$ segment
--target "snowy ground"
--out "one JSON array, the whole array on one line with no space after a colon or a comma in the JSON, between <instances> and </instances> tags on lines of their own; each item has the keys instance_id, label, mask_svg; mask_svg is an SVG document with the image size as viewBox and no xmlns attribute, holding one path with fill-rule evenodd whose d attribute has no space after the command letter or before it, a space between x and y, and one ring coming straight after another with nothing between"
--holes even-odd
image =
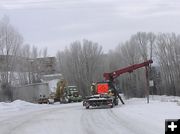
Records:
<instances>
[{"instance_id":1,"label":"snowy ground","mask_svg":"<svg viewBox=\"0 0 180 134\"><path fill-rule=\"evenodd\" d=\"M49 105L44 105L34 104L18 100L11 103L6 103L0 102L0 134L102 134L164 134L165 126L165 119L175 119L180 118L180 107L177 103L180 99L179 97L154 96L150 98L150 103L148 104L146 103L146 99L140 99L134 98L129 100L125 100L126 105L120 105L111 109L109 108L90 109L88 110L82 107L82 103L61 104Z\"/></svg>"}]
</instances>

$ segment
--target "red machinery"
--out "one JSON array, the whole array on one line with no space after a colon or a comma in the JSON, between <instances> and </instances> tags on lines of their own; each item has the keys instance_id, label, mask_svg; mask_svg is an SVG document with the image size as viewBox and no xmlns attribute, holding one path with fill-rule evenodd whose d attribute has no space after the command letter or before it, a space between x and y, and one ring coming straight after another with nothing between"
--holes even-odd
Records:
<instances>
[{"instance_id":1,"label":"red machinery","mask_svg":"<svg viewBox=\"0 0 180 134\"><path fill-rule=\"evenodd\" d=\"M145 66L150 66L148 65L154 62L152 60L148 60L148 61L138 64L135 64L121 69L114 71L110 73L104 73L103 75L106 81L108 80L112 80L116 78L120 75L128 72L130 73L137 69Z\"/></svg>"},{"instance_id":2,"label":"red machinery","mask_svg":"<svg viewBox=\"0 0 180 134\"><path fill-rule=\"evenodd\" d=\"M114 85L114 79L118 77L122 74L129 72L130 73L137 69L144 67L150 66L149 65L154 62L152 60L148 60L148 61L138 64L136 64L117 70L110 73L105 73L103 74L105 81L106 82L100 82L96 83L95 88L95 95L89 96L83 101L83 105L87 107L85 108L89 108L89 106L94 106L92 107L107 105L105 106L110 105L112 108L114 105L118 105L118 101L117 97L119 98L123 105L124 103L119 94L117 90ZM110 94L111 93L113 94Z\"/></svg>"}]
</instances>

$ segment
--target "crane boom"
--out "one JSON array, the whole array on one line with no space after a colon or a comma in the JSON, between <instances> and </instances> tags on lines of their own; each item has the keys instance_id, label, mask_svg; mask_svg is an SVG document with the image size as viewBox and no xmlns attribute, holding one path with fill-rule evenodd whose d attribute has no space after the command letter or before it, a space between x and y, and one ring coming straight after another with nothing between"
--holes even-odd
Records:
<instances>
[{"instance_id":1,"label":"crane boom","mask_svg":"<svg viewBox=\"0 0 180 134\"><path fill-rule=\"evenodd\" d=\"M117 70L110 73L104 73L103 76L107 82L107 80L108 80L112 81L116 78L120 76L122 74L129 72L130 73L137 69L142 68L140 67L150 66L148 65L154 62L151 60L149 60L142 63L138 64L136 64Z\"/></svg>"},{"instance_id":2,"label":"crane boom","mask_svg":"<svg viewBox=\"0 0 180 134\"><path fill-rule=\"evenodd\" d=\"M118 97L122 104L125 104L120 95L119 94L118 90L117 90L113 80L118 77L122 74L129 72L130 73L137 69L142 68L140 67L145 67L149 66L149 65L154 62L151 60L149 60L142 63L136 64L134 64L130 66L117 70L110 73L104 73L103 76L104 77L106 81L105 82L101 82L95 83L97 84L93 86L93 93L95 93L95 95L89 96L83 101L83 105L86 106L87 110L90 106L96 107L94 106L101 106L106 105L106 106L110 105L112 108L114 105L118 105ZM113 95L110 95L106 96L106 95L109 91L109 89L111 89L111 93L113 93Z\"/></svg>"}]
</instances>

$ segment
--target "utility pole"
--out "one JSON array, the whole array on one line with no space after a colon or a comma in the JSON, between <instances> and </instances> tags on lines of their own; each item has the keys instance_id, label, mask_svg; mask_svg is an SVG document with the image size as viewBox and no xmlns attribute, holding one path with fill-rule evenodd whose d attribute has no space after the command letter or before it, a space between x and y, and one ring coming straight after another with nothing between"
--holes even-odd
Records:
<instances>
[{"instance_id":1,"label":"utility pole","mask_svg":"<svg viewBox=\"0 0 180 134\"><path fill-rule=\"evenodd\" d=\"M146 84L147 98L147 103L149 103L149 88L150 90L149 86L150 87L149 83L150 79L149 77L151 73L151 64L148 64L150 65L145 67L146 75ZM152 52L153 47L152 49L153 42L151 39L150 48L150 60L152 60L152 59L153 50Z\"/></svg>"},{"instance_id":2,"label":"utility pole","mask_svg":"<svg viewBox=\"0 0 180 134\"><path fill-rule=\"evenodd\" d=\"M147 99L147 103L149 103L149 67L147 65L145 68L146 82L146 93Z\"/></svg>"}]
</instances>

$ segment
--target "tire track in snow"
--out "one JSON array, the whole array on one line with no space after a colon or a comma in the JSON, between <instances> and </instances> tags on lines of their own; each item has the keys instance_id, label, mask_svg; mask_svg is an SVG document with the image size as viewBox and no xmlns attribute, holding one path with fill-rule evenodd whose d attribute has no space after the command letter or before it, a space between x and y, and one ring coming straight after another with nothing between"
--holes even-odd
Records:
<instances>
[{"instance_id":1,"label":"tire track in snow","mask_svg":"<svg viewBox=\"0 0 180 134\"><path fill-rule=\"evenodd\" d=\"M114 124L110 121L114 119L112 118L108 118L109 115L108 115L107 111L109 111L109 109L104 108L106 109L92 109L84 110L82 117L81 116L82 125L84 133L85 134L100 134L98 133L108 134L112 133L115 134L119 134L119 130L118 132L115 128L114 130Z\"/></svg>"},{"instance_id":2,"label":"tire track in snow","mask_svg":"<svg viewBox=\"0 0 180 134\"><path fill-rule=\"evenodd\" d=\"M116 108L112 109L90 109L84 112L82 118L82 120L83 124L86 124L86 126L84 125L84 130L86 134L100 134L98 133L108 134L110 133L117 134L121 133L126 134L142 134L140 133L149 134L156 134L155 131L151 130L148 130L142 127L146 124L148 123L144 122L139 122L136 120L131 119L131 117L126 115L126 114L120 112L118 115L112 111ZM157 134L159 134L158 132Z\"/></svg>"},{"instance_id":3,"label":"tire track in snow","mask_svg":"<svg viewBox=\"0 0 180 134\"><path fill-rule=\"evenodd\" d=\"M47 115L51 115L51 113L53 114L55 112L62 112L70 109L74 109L76 107L78 106L72 106L68 107L51 107L42 109L38 109L35 111L28 112L15 116L12 117L7 119L0 122L0 134L13 134L17 132L22 133L20 132L21 128L24 128L24 126L28 127L28 125L32 122L38 121L38 119L42 118L40 117L45 117Z\"/></svg>"},{"instance_id":4,"label":"tire track in snow","mask_svg":"<svg viewBox=\"0 0 180 134\"><path fill-rule=\"evenodd\" d=\"M94 111L90 110L86 110L88 111L84 111L82 114L81 119L82 129L84 133L85 134L96 134L96 132L94 130L94 124L91 123L93 122L92 118L91 118L93 113L92 112Z\"/></svg>"},{"instance_id":5,"label":"tire track in snow","mask_svg":"<svg viewBox=\"0 0 180 134\"><path fill-rule=\"evenodd\" d=\"M132 115L128 115L123 113L120 111L118 111L122 113L120 113L117 115L114 111L115 110L112 109L108 112L109 114L117 123L121 127L124 129L126 129L130 131L130 133L135 134L157 134L161 133L157 130L159 130L157 126L155 125L150 124L146 121L142 121L144 120L141 118L136 119L132 117L130 116ZM149 129L145 127L150 126L151 129Z\"/></svg>"}]
</instances>

